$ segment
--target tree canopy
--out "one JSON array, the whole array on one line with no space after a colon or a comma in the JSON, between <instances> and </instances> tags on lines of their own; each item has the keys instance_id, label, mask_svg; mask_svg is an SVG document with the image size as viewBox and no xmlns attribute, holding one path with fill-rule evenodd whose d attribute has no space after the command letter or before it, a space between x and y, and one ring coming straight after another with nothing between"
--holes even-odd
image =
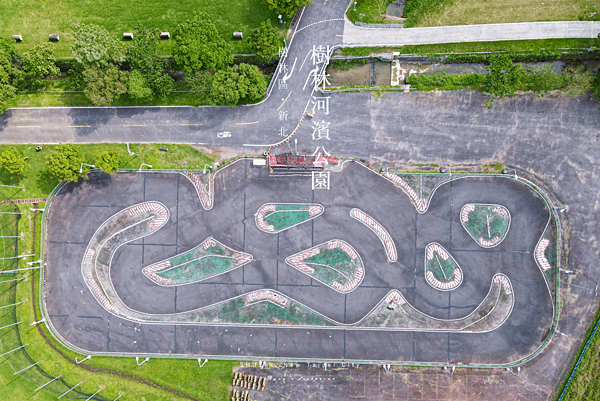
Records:
<instances>
[{"instance_id":1,"label":"tree canopy","mask_svg":"<svg viewBox=\"0 0 600 401\"><path fill-rule=\"evenodd\" d=\"M0 168L10 174L19 174L23 172L27 166L24 153L13 146L9 146L3 150L0 154Z\"/></svg>"},{"instance_id":2,"label":"tree canopy","mask_svg":"<svg viewBox=\"0 0 600 401\"><path fill-rule=\"evenodd\" d=\"M73 39L73 43L71 47L72 56L80 63L87 65L94 64L103 66L109 63L122 63L125 59L125 50L123 45L116 38L112 37L104 27L93 24L75 24L72 31Z\"/></svg>"},{"instance_id":3,"label":"tree canopy","mask_svg":"<svg viewBox=\"0 0 600 401\"><path fill-rule=\"evenodd\" d=\"M214 104L234 106L241 100L252 101L260 100L264 96L267 85L263 75L255 65L241 64L225 70L218 71L213 78L211 84L210 96L211 100Z\"/></svg>"},{"instance_id":4,"label":"tree canopy","mask_svg":"<svg viewBox=\"0 0 600 401\"><path fill-rule=\"evenodd\" d=\"M79 172L83 160L79 152L75 146L71 144L60 144L46 157L46 166L51 176L59 180L72 182L77 180L83 174Z\"/></svg>"},{"instance_id":5,"label":"tree canopy","mask_svg":"<svg viewBox=\"0 0 600 401\"><path fill-rule=\"evenodd\" d=\"M95 162L95 166L105 172L110 174L114 173L118 170L120 161L119 153L115 150L105 150L98 154Z\"/></svg>"},{"instance_id":6,"label":"tree canopy","mask_svg":"<svg viewBox=\"0 0 600 401\"><path fill-rule=\"evenodd\" d=\"M251 34L249 38L253 51L255 52L257 56L266 61L270 60L278 51L281 44L281 39L277 30L271 23L270 20L263 21L260 27L254 30Z\"/></svg>"},{"instance_id":7,"label":"tree canopy","mask_svg":"<svg viewBox=\"0 0 600 401\"><path fill-rule=\"evenodd\" d=\"M131 68L128 85L129 93L132 97L140 99L145 98L150 99L154 97L165 97L173 86L173 79L167 74L164 62L158 58L158 48L159 32L155 29L147 29L141 24L134 27L134 38L131 43L126 52Z\"/></svg>"},{"instance_id":8,"label":"tree canopy","mask_svg":"<svg viewBox=\"0 0 600 401\"><path fill-rule=\"evenodd\" d=\"M10 106L10 102L15 94L15 89L12 84L14 69L11 63L11 58L12 56L6 48L5 48L0 41L0 115Z\"/></svg>"},{"instance_id":9,"label":"tree canopy","mask_svg":"<svg viewBox=\"0 0 600 401\"><path fill-rule=\"evenodd\" d=\"M224 68L233 62L233 58L231 54L231 48L219 34L215 26L206 12L197 12L192 20L180 24L175 28L173 36L173 58L186 75L192 75L194 71L202 69L215 70L219 70Z\"/></svg>"},{"instance_id":10,"label":"tree canopy","mask_svg":"<svg viewBox=\"0 0 600 401\"><path fill-rule=\"evenodd\" d=\"M45 43L34 47L28 52L23 55L22 62L22 69L24 74L24 78L30 82L33 86L37 86L41 85L43 79L48 76L57 76L60 72L59 68L55 65L54 50L50 43Z\"/></svg>"},{"instance_id":11,"label":"tree canopy","mask_svg":"<svg viewBox=\"0 0 600 401\"><path fill-rule=\"evenodd\" d=\"M313 2L309 0L266 0L266 1L270 8L288 18L291 18L297 10L310 4Z\"/></svg>"},{"instance_id":12,"label":"tree canopy","mask_svg":"<svg viewBox=\"0 0 600 401\"><path fill-rule=\"evenodd\" d=\"M120 70L114 65L108 64L104 68L93 65L89 65L83 72L84 86L83 92L95 106L109 105L120 95L127 92L128 73Z\"/></svg>"}]
</instances>

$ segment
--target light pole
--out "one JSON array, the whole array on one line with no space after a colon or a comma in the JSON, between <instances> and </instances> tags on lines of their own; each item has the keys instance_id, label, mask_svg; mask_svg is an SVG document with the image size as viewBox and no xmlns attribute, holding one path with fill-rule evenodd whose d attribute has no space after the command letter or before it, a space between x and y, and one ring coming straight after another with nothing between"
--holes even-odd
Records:
<instances>
[{"instance_id":1,"label":"light pole","mask_svg":"<svg viewBox=\"0 0 600 401\"><path fill-rule=\"evenodd\" d=\"M137 154L136 153L131 151L129 145L129 143L126 143L127 147L127 150L130 156L136 155L137 157Z\"/></svg>"},{"instance_id":2,"label":"light pole","mask_svg":"<svg viewBox=\"0 0 600 401\"><path fill-rule=\"evenodd\" d=\"M91 164L83 163L82 163L80 167L79 173L81 174L84 171L82 170L84 165L92 168L95 168L96 166Z\"/></svg>"},{"instance_id":3,"label":"light pole","mask_svg":"<svg viewBox=\"0 0 600 401\"><path fill-rule=\"evenodd\" d=\"M144 166L146 166L151 169L152 167L153 166L145 163L141 163L139 170L141 172Z\"/></svg>"},{"instance_id":4,"label":"light pole","mask_svg":"<svg viewBox=\"0 0 600 401\"><path fill-rule=\"evenodd\" d=\"M517 179L518 179L518 178L517 174L516 169L515 169L509 168L511 169L505 169L501 172L503 172L503 174L509 174L507 173L511 170L514 171L514 178Z\"/></svg>"}]
</instances>

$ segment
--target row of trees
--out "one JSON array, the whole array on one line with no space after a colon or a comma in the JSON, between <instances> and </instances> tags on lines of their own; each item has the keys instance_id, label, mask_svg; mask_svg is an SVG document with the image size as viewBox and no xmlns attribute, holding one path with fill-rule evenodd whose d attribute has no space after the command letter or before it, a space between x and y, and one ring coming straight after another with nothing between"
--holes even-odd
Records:
<instances>
[{"instance_id":1,"label":"row of trees","mask_svg":"<svg viewBox=\"0 0 600 401\"><path fill-rule=\"evenodd\" d=\"M233 60L231 47L220 35L207 13L199 12L189 21L179 24L173 33L173 60L176 66L171 61L158 57L159 31L139 25L134 28L132 42L125 43L111 36L103 27L92 24L77 24L73 26L71 52L74 62L69 74L73 89L82 90L94 105L110 105L120 94L127 93L134 99L164 98L173 87L172 68L178 68L183 71L192 90L207 93L212 104L234 105L241 101L250 102L258 100L263 96L266 88L265 78L256 66L244 64L232 66ZM41 88L46 78L58 76L60 71L55 62L52 44L48 43L34 47L22 56L17 53L11 39L0 39L0 114L7 108L17 89L32 90ZM276 28L267 20L248 36L253 49L262 62L268 62L281 46L281 38Z\"/></svg>"},{"instance_id":2,"label":"row of trees","mask_svg":"<svg viewBox=\"0 0 600 401\"><path fill-rule=\"evenodd\" d=\"M80 170L84 162L83 158L75 146L71 144L61 144L49 153L46 159L46 167L51 177L61 181L77 181L79 177L86 175ZM18 176L23 174L28 167L24 153L14 146L8 146L0 154L0 170L12 176ZM119 167L120 158L118 152L114 150L104 150L96 155L94 162L95 166L105 172L111 174L117 171Z\"/></svg>"}]
</instances>

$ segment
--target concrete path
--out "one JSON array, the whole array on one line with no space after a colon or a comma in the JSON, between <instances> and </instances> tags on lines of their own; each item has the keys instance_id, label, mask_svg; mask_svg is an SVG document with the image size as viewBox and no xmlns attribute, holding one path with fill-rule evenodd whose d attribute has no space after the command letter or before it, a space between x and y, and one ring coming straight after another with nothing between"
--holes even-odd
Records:
<instances>
[{"instance_id":1,"label":"concrete path","mask_svg":"<svg viewBox=\"0 0 600 401\"><path fill-rule=\"evenodd\" d=\"M343 33L343 46L393 46L464 42L539 39L564 38L596 38L600 33L600 21L561 21L539 22L495 24L408 28L371 28L354 26L346 17Z\"/></svg>"}]
</instances>

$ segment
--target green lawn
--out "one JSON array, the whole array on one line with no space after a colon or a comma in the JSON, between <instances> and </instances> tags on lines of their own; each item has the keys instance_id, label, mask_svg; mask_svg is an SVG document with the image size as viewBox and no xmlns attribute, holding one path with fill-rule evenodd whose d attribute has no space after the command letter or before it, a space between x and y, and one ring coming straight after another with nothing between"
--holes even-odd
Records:
<instances>
[{"instance_id":1,"label":"green lawn","mask_svg":"<svg viewBox=\"0 0 600 401\"><path fill-rule=\"evenodd\" d=\"M404 22L405 27L463 25L501 23L543 21L600 19L600 15L592 16L595 12L600 11L600 5L597 0L559 0L551 1L527 0L409 0L404 10L405 21L398 21L384 20L388 0L357 0L356 11L352 5L348 10L347 15L352 22L359 21L370 23L387 23ZM360 17L361 13L366 16Z\"/></svg>"},{"instance_id":2,"label":"green lawn","mask_svg":"<svg viewBox=\"0 0 600 401\"><path fill-rule=\"evenodd\" d=\"M142 162L152 165L154 169L166 168L171 169L200 169L214 160L196 149L188 145L164 144L130 144L130 150L138 155L129 156L125 144L87 144L85 145L75 145L83 156L83 160L89 164L94 164L96 155L105 149L113 149L119 152L121 161L119 167L121 168L138 169ZM28 167L24 174L15 176L0 172L0 184L22 186L26 189L16 194L15 197L28 199L46 197L59 182L49 177L45 167L45 158L55 146L51 145L43 145L42 151L36 152L34 145L16 145L28 158ZM165 152L158 150L162 146L168 147L169 151ZM0 153L5 149L7 145L0 145Z\"/></svg>"},{"instance_id":3,"label":"green lawn","mask_svg":"<svg viewBox=\"0 0 600 401\"><path fill-rule=\"evenodd\" d=\"M356 10L355 12L353 3L348 10L347 15L350 20L354 22L358 21L366 23L386 23L390 24L397 23L401 23L404 21L386 19L385 15L388 4L394 0L357 0L356 6ZM364 14L364 17L363 17L359 14Z\"/></svg>"},{"instance_id":4,"label":"green lawn","mask_svg":"<svg viewBox=\"0 0 600 401\"><path fill-rule=\"evenodd\" d=\"M405 17L407 17L406 26L431 26L464 25L519 22L570 20L590 19L594 12L600 11L600 3L596 0L557 0L551 1L529 0L409 0L409 2L420 3L421 7L415 7L412 12L405 12Z\"/></svg>"},{"instance_id":5,"label":"green lawn","mask_svg":"<svg viewBox=\"0 0 600 401\"><path fill-rule=\"evenodd\" d=\"M0 13L2 22L0 26L0 36L10 37L14 34L23 34L23 43L17 44L17 50L22 54L33 46L48 41L48 34L59 33L61 40L55 46L57 56L70 56L71 32L73 23L93 23L103 26L116 37L122 38L122 32L131 32L136 24L143 23L146 27L172 32L178 23L190 19L194 11L204 11L211 16L221 34L233 46L233 53L251 53L247 36L266 19L270 19L273 25L287 29L290 21L286 21L282 26L278 21L277 12L269 10L264 0L232 0L228 1L208 0L192 0L176 2L169 2L153 0L64 0L56 2L38 1L21 2L14 0L0 0ZM159 49L162 54L171 54L171 41L167 40L160 43ZM245 39L233 41L231 34L235 31L242 31Z\"/></svg>"},{"instance_id":6,"label":"green lawn","mask_svg":"<svg viewBox=\"0 0 600 401\"><path fill-rule=\"evenodd\" d=\"M10 107L72 107L93 106L84 93L37 92L35 93L19 93L12 99ZM141 100L131 98L127 93L122 95L114 101L112 105L117 106L132 106L155 105L183 105L196 106L209 104L205 96L199 96L194 93L171 92L164 98L156 98L152 100Z\"/></svg>"},{"instance_id":7,"label":"green lawn","mask_svg":"<svg viewBox=\"0 0 600 401\"><path fill-rule=\"evenodd\" d=\"M600 353L600 330L598 330L590 343L574 377L573 378L563 400L566 401L594 401L600 399L600 358L597 357ZM566 376L560 388L561 390L556 398L557 401L562 392L579 356L581 353L585 344L591 335L596 323L600 317L600 311L597 312L594 320L582 343L580 351L578 355L575 359L569 372Z\"/></svg>"}]
</instances>

